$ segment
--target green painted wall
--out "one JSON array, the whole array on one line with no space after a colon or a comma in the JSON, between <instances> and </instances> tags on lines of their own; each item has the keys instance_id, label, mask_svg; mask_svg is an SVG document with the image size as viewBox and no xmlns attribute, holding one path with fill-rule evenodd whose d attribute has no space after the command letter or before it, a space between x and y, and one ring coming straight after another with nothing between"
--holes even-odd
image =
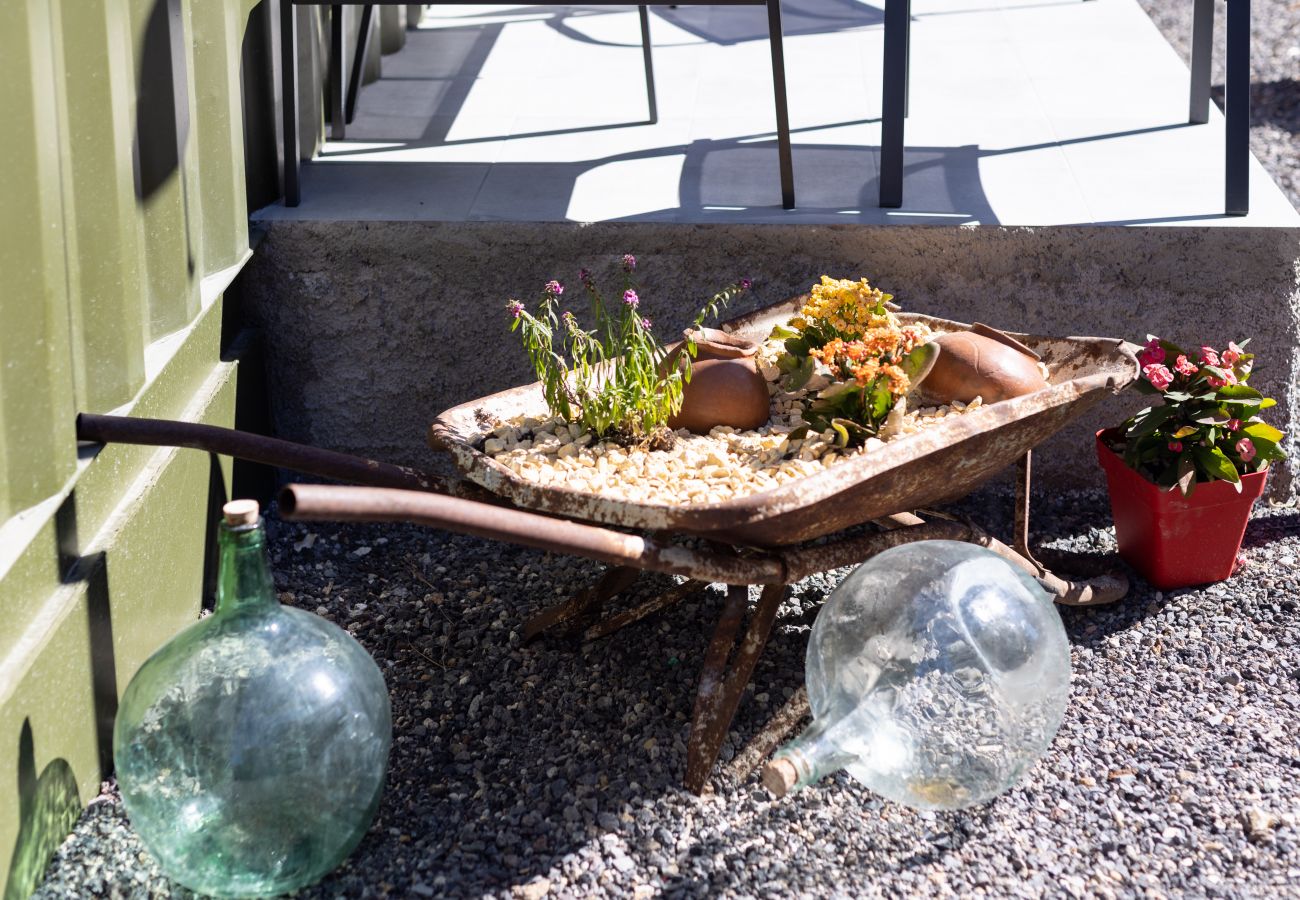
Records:
<instances>
[{"instance_id":1,"label":"green painted wall","mask_svg":"<svg viewBox=\"0 0 1300 900\"><path fill-rule=\"evenodd\" d=\"M231 462L194 451L122 446L77 446L73 426L78 410L233 424L237 364L221 360L222 294L248 258L240 74L241 43L253 0L6 0L0 4L0 119L7 127L0 149L0 518L0 897L25 897L38 882L50 856L111 765L110 731L118 697L144 658L197 616L214 511L228 492Z\"/></svg>"}]
</instances>

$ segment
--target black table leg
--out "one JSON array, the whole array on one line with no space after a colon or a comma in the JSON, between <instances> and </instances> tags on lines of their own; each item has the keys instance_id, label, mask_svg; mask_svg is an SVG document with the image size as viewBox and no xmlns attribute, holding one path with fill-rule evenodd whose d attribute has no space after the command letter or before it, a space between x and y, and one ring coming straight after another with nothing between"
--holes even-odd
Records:
<instances>
[{"instance_id":1,"label":"black table leg","mask_svg":"<svg viewBox=\"0 0 1300 900\"><path fill-rule=\"evenodd\" d=\"M767 0L766 5L768 16L769 38L772 60L781 190L783 208L792 210L795 206L795 196L783 50L783 36L781 20L780 0Z\"/></svg>"},{"instance_id":2,"label":"black table leg","mask_svg":"<svg viewBox=\"0 0 1300 900\"><path fill-rule=\"evenodd\" d=\"M1249 209L1249 133L1250 38L1250 0L1228 0L1226 36L1227 51L1226 80L1225 188L1226 214L1232 216L1247 216Z\"/></svg>"},{"instance_id":3,"label":"black table leg","mask_svg":"<svg viewBox=\"0 0 1300 900\"><path fill-rule=\"evenodd\" d=\"M657 103L654 79L648 12L647 6L641 5L638 9L641 31L648 106L648 122L652 124L658 122Z\"/></svg>"},{"instance_id":4,"label":"black table leg","mask_svg":"<svg viewBox=\"0 0 1300 900\"><path fill-rule=\"evenodd\" d=\"M1203 124L1208 122L1210 98L1211 66L1213 40L1214 6L1213 0L1194 0L1193 17L1190 97L1189 102L1189 124Z\"/></svg>"},{"instance_id":5,"label":"black table leg","mask_svg":"<svg viewBox=\"0 0 1300 900\"><path fill-rule=\"evenodd\" d=\"M300 204L299 163L300 154L298 135L297 108L297 60L296 11L291 0L280 0L280 29L282 120L282 188L285 206L294 207Z\"/></svg>"},{"instance_id":6,"label":"black table leg","mask_svg":"<svg viewBox=\"0 0 1300 900\"><path fill-rule=\"evenodd\" d=\"M345 123L350 124L354 120L357 96L363 77L370 44L370 35L373 25L374 4L365 4L362 9L357 47L354 52L350 79L347 86L345 112Z\"/></svg>"},{"instance_id":7,"label":"black table leg","mask_svg":"<svg viewBox=\"0 0 1300 900\"><path fill-rule=\"evenodd\" d=\"M904 119L906 110L907 80L907 50L910 0L885 0L882 123L879 205L886 208L899 208L902 204L904 148Z\"/></svg>"},{"instance_id":8,"label":"black table leg","mask_svg":"<svg viewBox=\"0 0 1300 900\"><path fill-rule=\"evenodd\" d=\"M345 135L344 86L344 52L343 5L335 4L330 7L331 32L330 57L328 66L330 126L330 136L332 140L343 140Z\"/></svg>"}]
</instances>

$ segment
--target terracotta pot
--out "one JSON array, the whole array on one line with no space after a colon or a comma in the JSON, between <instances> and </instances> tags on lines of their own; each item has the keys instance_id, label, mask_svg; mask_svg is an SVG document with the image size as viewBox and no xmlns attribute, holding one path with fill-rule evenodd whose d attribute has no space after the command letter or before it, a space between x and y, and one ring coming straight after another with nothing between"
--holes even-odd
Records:
<instances>
[{"instance_id":1,"label":"terracotta pot","mask_svg":"<svg viewBox=\"0 0 1300 900\"><path fill-rule=\"evenodd\" d=\"M759 345L717 329L703 328L692 331L697 347L697 354L692 363L691 381L684 385L682 406L678 414L668 421L671 428L685 428L696 433L706 433L715 426L723 425L741 429L756 429L765 424L770 417L770 396L766 380L758 370L754 358ZM670 358L670 364L675 364L684 350L684 344Z\"/></svg>"},{"instance_id":2,"label":"terracotta pot","mask_svg":"<svg viewBox=\"0 0 1300 900\"><path fill-rule=\"evenodd\" d=\"M1116 433L1112 430L1097 431L1096 448L1099 461L1106 474L1120 555L1158 589L1170 589L1221 581L1231 576L1254 502L1264 490L1268 470L1241 476L1242 492L1238 493L1229 481L1197 483L1190 496L1185 499L1177 489L1163 490L1126 464L1121 456L1106 444Z\"/></svg>"},{"instance_id":3,"label":"terracotta pot","mask_svg":"<svg viewBox=\"0 0 1300 900\"><path fill-rule=\"evenodd\" d=\"M961 401L968 402L979 396L986 402L990 403L1030 393L1048 386L1038 366L1036 357L1020 344L983 325L982 331L956 332L938 335L933 341L941 348L938 357L923 383L924 393L941 402Z\"/></svg>"}]
</instances>

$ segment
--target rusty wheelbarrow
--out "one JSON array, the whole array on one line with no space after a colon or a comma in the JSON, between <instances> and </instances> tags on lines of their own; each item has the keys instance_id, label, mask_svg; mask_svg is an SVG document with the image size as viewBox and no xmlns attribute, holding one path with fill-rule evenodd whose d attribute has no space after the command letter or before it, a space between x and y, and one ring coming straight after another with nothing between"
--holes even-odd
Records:
<instances>
[{"instance_id":1,"label":"rusty wheelbarrow","mask_svg":"<svg viewBox=\"0 0 1300 900\"><path fill-rule=\"evenodd\" d=\"M193 446L377 487L289 485L280 494L280 512L285 519L411 522L601 561L610 566L597 582L524 623L527 640L549 632L596 640L678 602L714 582L728 585L726 600L705 653L695 701L685 777L687 789L703 792L789 585L811 574L858 563L892 546L917 540L942 539L978 542L1032 575L1063 605L1112 603L1127 593L1127 579L1113 574L1075 582L1052 573L1034 558L1027 543L1032 448L1109 394L1118 392L1135 378L1139 369L1131 347L1113 339L1084 337L1057 338L1016 334L1049 365L1049 387L889 442L885 449L844 460L818 474L748 496L690 506L632 502L526 481L480 450L493 420L546 413L539 384L516 388L452 408L437 417L429 433L430 446L452 455L460 481L220 429L184 425L186 440L159 424L84 415L78 421L82 439ZM1006 467L1019 463L1013 547L996 540L971 523L920 510L960 498ZM806 705L801 691L731 766L731 775L742 778L797 723ZM686 579L666 594L605 617L603 604L632 585L643 571L659 571ZM760 340L798 309L800 297L723 324L724 330ZM919 315L901 314L941 332L969 329L969 325ZM750 585L762 587L755 609L747 609Z\"/></svg>"}]
</instances>

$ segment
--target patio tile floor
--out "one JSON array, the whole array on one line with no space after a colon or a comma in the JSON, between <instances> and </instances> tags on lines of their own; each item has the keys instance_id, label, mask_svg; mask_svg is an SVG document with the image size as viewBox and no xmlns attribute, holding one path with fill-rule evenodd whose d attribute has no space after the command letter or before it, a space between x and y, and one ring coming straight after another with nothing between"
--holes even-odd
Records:
<instances>
[{"instance_id":1,"label":"patio tile floor","mask_svg":"<svg viewBox=\"0 0 1300 900\"><path fill-rule=\"evenodd\" d=\"M296 210L273 205L256 214L262 219L767 222L1057 225L1077 223L1294 226L1300 217L1253 158L1251 216L1222 217L1223 117L1215 110L1208 125L1186 126L1188 69L1133 0L915 0L904 209L877 208L882 9L845 0L790 0L783 4L798 210L784 211L779 205L769 53L762 9L741 7L651 8L660 121L648 124L635 8L432 7L400 53L383 58L384 78L361 89L357 115L345 141L328 142L319 158L304 167L303 203Z\"/></svg>"}]
</instances>

